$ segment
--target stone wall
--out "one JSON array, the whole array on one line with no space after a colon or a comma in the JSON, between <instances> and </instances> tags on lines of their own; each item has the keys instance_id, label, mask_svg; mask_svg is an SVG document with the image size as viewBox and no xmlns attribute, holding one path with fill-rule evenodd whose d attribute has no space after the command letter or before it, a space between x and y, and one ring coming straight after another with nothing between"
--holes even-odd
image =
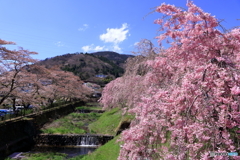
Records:
<instances>
[{"instance_id":1,"label":"stone wall","mask_svg":"<svg viewBox=\"0 0 240 160\"><path fill-rule=\"evenodd\" d=\"M23 117L10 120L0 123L0 160L12 153L17 151L19 149L32 146L34 143L34 138L39 134L39 130L45 123L50 122L63 116L73 112L75 108L79 106L85 104L82 102L76 102L78 103L71 104L67 104L60 107L56 107L56 108L43 111L36 113Z\"/></svg>"},{"instance_id":2,"label":"stone wall","mask_svg":"<svg viewBox=\"0 0 240 160\"><path fill-rule=\"evenodd\" d=\"M82 134L77 135L71 134L64 134L60 135L56 134L41 134L37 136L36 141L37 145L42 146L69 146L73 147L82 146L88 145L86 146L96 146L105 144L105 143L114 138L114 136L105 135L95 134Z\"/></svg>"}]
</instances>

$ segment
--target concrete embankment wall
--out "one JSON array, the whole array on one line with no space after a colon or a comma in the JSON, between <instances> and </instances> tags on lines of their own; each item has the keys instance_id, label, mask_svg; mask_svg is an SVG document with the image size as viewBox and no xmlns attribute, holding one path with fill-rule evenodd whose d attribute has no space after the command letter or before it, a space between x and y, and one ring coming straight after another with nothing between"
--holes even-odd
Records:
<instances>
[{"instance_id":1,"label":"concrete embankment wall","mask_svg":"<svg viewBox=\"0 0 240 160\"><path fill-rule=\"evenodd\" d=\"M76 135L72 134L64 134L60 135L54 134L41 134L37 136L36 141L37 145L40 146L70 146L74 147L84 145L102 145L106 143L110 140L114 138L114 136L105 135L97 134L80 134Z\"/></svg>"},{"instance_id":2,"label":"concrete embankment wall","mask_svg":"<svg viewBox=\"0 0 240 160\"><path fill-rule=\"evenodd\" d=\"M74 111L75 107L77 107L84 104L83 102L76 102L78 103L67 104L60 107L56 107L52 109L47 110L36 113L20 118L18 118L7 121L0 123L0 160L7 156L8 155L16 151L25 147L29 147L33 145L34 143L34 139L39 132L39 130L45 123L50 122Z\"/></svg>"}]
</instances>

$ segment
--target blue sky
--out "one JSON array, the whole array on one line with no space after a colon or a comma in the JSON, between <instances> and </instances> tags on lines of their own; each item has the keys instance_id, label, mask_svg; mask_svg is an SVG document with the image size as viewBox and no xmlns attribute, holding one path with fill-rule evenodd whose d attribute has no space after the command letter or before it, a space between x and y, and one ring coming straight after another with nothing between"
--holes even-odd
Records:
<instances>
[{"instance_id":1,"label":"blue sky","mask_svg":"<svg viewBox=\"0 0 240 160\"><path fill-rule=\"evenodd\" d=\"M151 13L154 9L162 3L173 4L176 6L186 8L186 0L98 0L0 0L1 9L0 12L0 39L16 42L17 45L7 47L10 49L20 46L31 51L35 51L39 54L33 57L41 60L47 58L68 53L83 52L91 53L96 51L109 50L124 54L131 54L131 51L134 51L134 44L145 38L151 40L156 44L157 40L153 38L158 35L158 26L152 22L156 19L162 16L158 13ZM196 0L193 2L205 11L210 13L220 19L224 19L223 26L229 29L235 26L240 26L240 11L240 0Z\"/></svg>"}]
</instances>

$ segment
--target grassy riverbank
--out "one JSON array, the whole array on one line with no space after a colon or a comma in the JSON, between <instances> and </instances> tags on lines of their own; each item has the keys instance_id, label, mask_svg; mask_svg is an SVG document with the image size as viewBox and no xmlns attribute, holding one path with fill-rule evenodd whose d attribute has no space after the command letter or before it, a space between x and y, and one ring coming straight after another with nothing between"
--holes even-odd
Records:
<instances>
[{"instance_id":1,"label":"grassy riverbank","mask_svg":"<svg viewBox=\"0 0 240 160\"><path fill-rule=\"evenodd\" d=\"M116 134L116 129L121 121L122 113L119 108L115 108L113 109L108 111L102 114L100 118L96 121L92 123L88 126L91 133L103 134L114 135Z\"/></svg>"},{"instance_id":2,"label":"grassy riverbank","mask_svg":"<svg viewBox=\"0 0 240 160\"><path fill-rule=\"evenodd\" d=\"M51 134L82 134L89 133L88 126L90 124L97 120L101 115L100 113L90 112L92 113L83 113L75 112L52 122L48 124L45 124L42 129L41 128L42 133ZM99 103L88 103L84 106L82 106L76 107L76 110L101 110L101 107L97 104Z\"/></svg>"},{"instance_id":3,"label":"grassy riverbank","mask_svg":"<svg viewBox=\"0 0 240 160\"><path fill-rule=\"evenodd\" d=\"M71 160L117 160L119 154L120 148L120 142L116 141L119 139L119 136L116 136L115 138L109 141L109 142L102 146L98 148L98 149L91 153L82 157L82 156L75 157L70 159Z\"/></svg>"},{"instance_id":4,"label":"grassy riverbank","mask_svg":"<svg viewBox=\"0 0 240 160\"><path fill-rule=\"evenodd\" d=\"M126 122L130 122L133 118L133 116L126 114L124 116L120 108L114 108L110 110L103 113L100 118L89 125L89 130L93 133L103 134L112 135L116 135L117 132L122 123Z\"/></svg>"},{"instance_id":5,"label":"grassy riverbank","mask_svg":"<svg viewBox=\"0 0 240 160\"><path fill-rule=\"evenodd\" d=\"M90 113L72 113L51 123L44 126L41 130L43 133L50 134L80 134L89 133L87 125L97 120L100 116L100 115L101 114L92 112Z\"/></svg>"}]
</instances>

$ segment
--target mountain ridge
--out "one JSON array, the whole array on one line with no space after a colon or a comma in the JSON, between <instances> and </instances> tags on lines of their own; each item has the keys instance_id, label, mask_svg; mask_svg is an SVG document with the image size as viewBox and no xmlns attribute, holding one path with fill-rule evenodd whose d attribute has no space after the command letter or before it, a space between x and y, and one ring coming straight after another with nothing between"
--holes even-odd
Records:
<instances>
[{"instance_id":1,"label":"mountain ridge","mask_svg":"<svg viewBox=\"0 0 240 160\"><path fill-rule=\"evenodd\" d=\"M130 57L135 57L132 55L122 54L116 53L118 52L106 51L99 51L101 52L85 53L85 54L77 52L75 53L69 53L49 58L47 58L44 60L37 62L38 65L42 65L46 67L47 68L57 67L61 69L61 70L73 72L75 75L79 76L82 80L87 81L92 81L98 83L106 83L110 81L111 80L123 75L125 66L124 67L126 60ZM95 76L100 74L105 75L105 78L101 77L97 77Z\"/></svg>"}]
</instances>

